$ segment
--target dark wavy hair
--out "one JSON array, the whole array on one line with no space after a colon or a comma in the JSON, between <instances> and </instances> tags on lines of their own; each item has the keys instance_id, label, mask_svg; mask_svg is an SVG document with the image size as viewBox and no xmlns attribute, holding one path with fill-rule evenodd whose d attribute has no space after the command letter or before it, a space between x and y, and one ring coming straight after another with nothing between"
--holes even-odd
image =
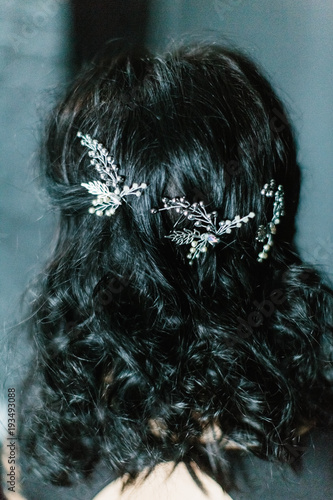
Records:
<instances>
[{"instance_id":1,"label":"dark wavy hair","mask_svg":"<svg viewBox=\"0 0 333 500\"><path fill-rule=\"evenodd\" d=\"M285 109L257 67L243 55L215 44L196 44L181 47L160 57L130 51L112 58L106 51L77 77L63 102L57 107L48 128L44 177L52 204L59 213L59 226L54 253L38 281L31 332L37 353L29 379L21 429L21 444L33 468L54 483L67 484L89 474L100 460L107 463L117 476L127 472L133 477L143 469L167 460L201 465L225 488L231 487L226 450L230 442L262 458L287 461L300 426L330 422L333 408L332 387L332 292L315 270L301 262L293 243L300 182L293 135ZM189 266L185 249L164 237L173 229L175 214L170 211L153 214L150 209L161 206L162 197L185 196L191 202L201 200L223 220L255 211L255 218L235 231ZM80 183L100 179L76 135L79 130L94 137L112 152L127 183L146 182L148 186L141 198L131 197L110 217L98 217L87 212L93 198ZM260 193L264 184L272 179L284 186L286 216L282 219L268 260L261 263L256 260L263 245L256 240L258 224L267 224L272 216L272 203ZM181 227L191 227L188 220Z\"/></svg>"}]
</instances>

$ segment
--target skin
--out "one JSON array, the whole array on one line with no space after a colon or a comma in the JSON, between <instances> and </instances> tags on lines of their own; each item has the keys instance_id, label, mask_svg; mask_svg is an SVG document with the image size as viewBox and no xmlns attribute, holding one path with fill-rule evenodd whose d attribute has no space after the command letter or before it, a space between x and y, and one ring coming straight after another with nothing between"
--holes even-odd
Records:
<instances>
[{"instance_id":1,"label":"skin","mask_svg":"<svg viewBox=\"0 0 333 500\"><path fill-rule=\"evenodd\" d=\"M145 472L139 477L135 483L127 488L122 493L123 480L121 478L104 488L93 500L179 500L232 500L230 496L223 491L219 485L208 476L196 468L197 474L207 493L206 495L195 483L187 470L186 466L182 463L175 468L173 462L167 462L156 467L152 473L144 480Z\"/></svg>"}]
</instances>

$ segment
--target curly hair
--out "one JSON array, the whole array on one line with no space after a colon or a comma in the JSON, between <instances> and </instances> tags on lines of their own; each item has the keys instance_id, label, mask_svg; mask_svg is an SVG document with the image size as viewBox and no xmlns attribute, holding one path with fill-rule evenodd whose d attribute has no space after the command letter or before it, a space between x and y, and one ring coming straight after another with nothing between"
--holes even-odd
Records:
<instances>
[{"instance_id":1,"label":"curly hair","mask_svg":"<svg viewBox=\"0 0 333 500\"><path fill-rule=\"evenodd\" d=\"M33 309L31 334L37 349L29 381L20 433L21 442L33 468L54 483L67 484L89 474L101 459L118 475L128 472L133 478L145 467L152 467L164 460L200 464L226 489L232 484L226 451L230 442L259 457L287 461L300 426L330 421L333 407L332 388L332 291L313 268L302 263L293 243L300 182L294 138L286 111L265 77L245 56L215 44L196 44L179 48L160 57L129 51L114 58L107 51L81 72L52 117L48 128L43 176L52 204L60 212L57 242L49 262L39 279ZM172 211L153 214L150 209L161 206L162 197L185 196L192 202L203 199L223 220L254 210L256 218L239 228L189 266L185 250L164 237L172 230L175 220ZM140 199L134 197L122 205L113 217L97 217L87 212L93 198L81 184L99 178L77 136L78 130L99 140L113 155L128 183L142 181L149 185ZM261 263L256 260L261 244L255 239L258 224L268 224L273 208L259 192L271 178L284 186L286 215L281 221L269 259Z\"/></svg>"}]
</instances>

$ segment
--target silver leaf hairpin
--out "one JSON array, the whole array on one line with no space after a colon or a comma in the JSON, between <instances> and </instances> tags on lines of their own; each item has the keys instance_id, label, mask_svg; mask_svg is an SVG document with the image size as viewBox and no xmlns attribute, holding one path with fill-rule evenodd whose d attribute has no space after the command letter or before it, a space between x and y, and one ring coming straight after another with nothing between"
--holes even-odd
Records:
<instances>
[{"instance_id":1,"label":"silver leaf hairpin","mask_svg":"<svg viewBox=\"0 0 333 500\"><path fill-rule=\"evenodd\" d=\"M170 234L166 236L178 245L191 245L189 252L187 257L192 265L194 258L198 258L201 253L205 253L208 249L208 245L214 246L221 241L220 237L226 233L231 233L232 229L241 227L243 223L247 223L251 218L255 217L254 211L241 218L238 214L233 220L217 221L217 212L208 213L203 202L190 204L185 197L171 199L165 198L162 199L164 206L159 209L153 208L151 213L167 210L175 210L180 215L173 228L175 228L180 221L185 218L194 222L195 229L189 229L185 228L181 230L174 229ZM199 228L204 229L204 231L199 231Z\"/></svg>"},{"instance_id":2,"label":"silver leaf hairpin","mask_svg":"<svg viewBox=\"0 0 333 500\"><path fill-rule=\"evenodd\" d=\"M282 185L279 185L276 189L276 182L272 179L269 184L265 184L260 193L268 198L274 198L272 219L266 226L260 225L257 232L256 240L264 244L263 249L258 255L257 261L262 262L268 258L269 252L273 244L273 236L276 234L277 228L276 226L280 223L280 218L285 214L284 209L284 190Z\"/></svg>"},{"instance_id":3,"label":"silver leaf hairpin","mask_svg":"<svg viewBox=\"0 0 333 500\"><path fill-rule=\"evenodd\" d=\"M125 201L125 197L131 195L135 195L139 197L147 186L145 183L138 184L133 183L131 187L124 185L124 178L118 174L119 167L114 163L113 158L104 146L88 134L85 135L78 131L77 135L81 140L81 144L91 149L88 154L91 158L90 162L95 168L100 175L101 181L94 181L86 183L81 183L81 186L85 187L89 193L97 197L92 202L93 206L89 208L89 213L94 213L99 216L105 215L109 216L113 215L118 207Z\"/></svg>"}]
</instances>

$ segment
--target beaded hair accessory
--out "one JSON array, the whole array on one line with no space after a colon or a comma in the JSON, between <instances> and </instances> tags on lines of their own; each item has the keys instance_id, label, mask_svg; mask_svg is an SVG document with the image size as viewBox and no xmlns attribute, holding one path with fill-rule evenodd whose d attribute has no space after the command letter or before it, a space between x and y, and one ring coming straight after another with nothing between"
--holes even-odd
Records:
<instances>
[{"instance_id":1,"label":"beaded hair accessory","mask_svg":"<svg viewBox=\"0 0 333 500\"><path fill-rule=\"evenodd\" d=\"M272 179L269 184L265 184L261 192L262 195L268 198L272 198L274 195L273 212L272 219L266 226L260 225L257 232L256 240L264 244L263 249L259 254L257 258L258 262L262 262L268 258L268 254L273 244L273 235L275 235L277 230L277 226L280 222L280 217L285 214L284 209L284 190L282 185L279 185L276 189L276 182Z\"/></svg>"},{"instance_id":2,"label":"beaded hair accessory","mask_svg":"<svg viewBox=\"0 0 333 500\"><path fill-rule=\"evenodd\" d=\"M160 211L169 210L174 210L181 215L176 222L174 227L185 218L194 222L195 229L190 229L174 230L167 236L178 245L191 245L187 257L192 265L194 258L198 258L201 253L205 253L208 249L208 245L214 246L221 241L221 236L226 233L231 233L232 229L241 227L243 223L247 223L249 219L255 217L254 211L241 218L238 214L233 220L217 221L217 212L208 213L203 202L190 204L185 197L169 199L165 198L162 199L164 206L160 209L153 208L151 213L156 213ZM200 231L199 228L204 229L204 231Z\"/></svg>"},{"instance_id":3,"label":"beaded hair accessory","mask_svg":"<svg viewBox=\"0 0 333 500\"><path fill-rule=\"evenodd\" d=\"M230 233L234 229L240 227L250 219L255 217L255 213L251 212L245 216L241 217L237 215L231 220L217 221L217 211L208 213L203 202L190 204L185 197L168 199L162 198L164 205L161 209L153 208L152 213L167 210L174 210L181 215L174 225L174 229L184 218L193 221L195 228L191 229L173 230L167 237L179 245L191 245L187 257L192 265L194 259L198 258L201 253L207 252L209 245L213 247L221 241L221 235ZM124 177L118 174L119 168L106 148L100 143L89 135L78 132L77 136L81 139L81 144L91 150L87 153L91 158L90 162L100 175L101 181L95 181L80 184L91 194L96 195L88 212L100 216L112 216L128 195L141 196L143 190L147 188L146 183L133 183L131 187L124 185ZM265 226L260 224L257 231L256 240L264 244L263 249L258 255L257 261L262 262L268 258L268 254L273 244L273 237L276 233L276 227L280 222L280 217L284 215L284 193L283 186L279 185L276 190L276 182L272 179L269 184L265 184L261 191L262 195L268 198L274 197L272 220Z\"/></svg>"},{"instance_id":4,"label":"beaded hair accessory","mask_svg":"<svg viewBox=\"0 0 333 500\"><path fill-rule=\"evenodd\" d=\"M209 245L213 247L217 244L221 242L221 235L230 233L234 229L240 227L250 219L255 217L255 213L251 212L245 216L241 217L237 215L231 220L227 220L217 221L217 212L208 213L203 202L190 204L184 196L180 198L163 198L162 201L164 205L161 209L153 208L150 212L155 213L166 210L174 210L180 214L174 226L174 228L185 219L193 221L195 228L191 229L185 228L181 230L173 229L170 234L165 236L175 242L176 245L190 245L190 249L187 255L190 264L203 253L207 252ZM261 194L267 197L274 197L273 214L271 221L266 226L260 225L257 231L256 240L264 244L263 249L259 254L257 259L260 263L267 259L269 250L273 244L273 236L276 232L276 227L280 222L280 217L284 215L284 193L283 188L280 184L277 189L275 181L272 179L269 184L265 184L261 192Z\"/></svg>"},{"instance_id":5,"label":"beaded hair accessory","mask_svg":"<svg viewBox=\"0 0 333 500\"><path fill-rule=\"evenodd\" d=\"M85 135L78 131L77 135L81 140L81 144L91 150L87 153L91 158L90 162L95 168L99 174L101 181L94 181L87 183L81 183L81 186L85 187L90 194L96 195L96 198L92 201L92 205L89 209L89 213L95 214L98 216L109 216L113 215L118 207L125 201L126 196L135 195L139 197L147 186L145 183L138 184L134 182L131 187L124 185L124 178L118 174L119 167L114 162L113 158L104 146L88 134Z\"/></svg>"}]
</instances>

